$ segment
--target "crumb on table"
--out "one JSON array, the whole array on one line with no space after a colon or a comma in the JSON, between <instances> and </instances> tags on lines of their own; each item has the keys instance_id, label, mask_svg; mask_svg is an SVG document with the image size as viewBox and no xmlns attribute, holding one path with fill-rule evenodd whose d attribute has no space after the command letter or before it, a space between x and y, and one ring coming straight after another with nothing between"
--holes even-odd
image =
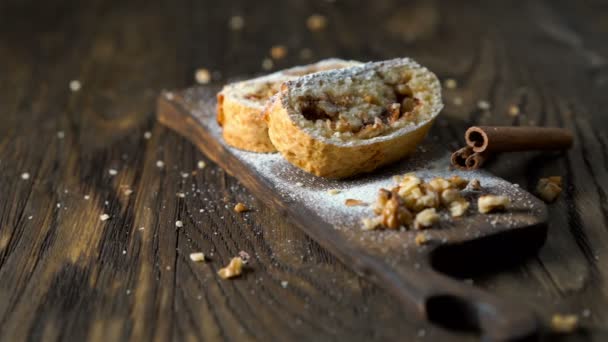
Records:
<instances>
[{"instance_id":1,"label":"crumb on table","mask_svg":"<svg viewBox=\"0 0 608 342\"><path fill-rule=\"evenodd\" d=\"M244 204L240 202L235 205L234 210L235 211L238 213L245 212L249 210L249 208Z\"/></svg>"},{"instance_id":2,"label":"crumb on table","mask_svg":"<svg viewBox=\"0 0 608 342\"><path fill-rule=\"evenodd\" d=\"M217 272L219 276L223 279L228 279L236 277L242 274L243 262L243 260L239 257L233 257L230 262L226 267L222 268Z\"/></svg>"}]
</instances>

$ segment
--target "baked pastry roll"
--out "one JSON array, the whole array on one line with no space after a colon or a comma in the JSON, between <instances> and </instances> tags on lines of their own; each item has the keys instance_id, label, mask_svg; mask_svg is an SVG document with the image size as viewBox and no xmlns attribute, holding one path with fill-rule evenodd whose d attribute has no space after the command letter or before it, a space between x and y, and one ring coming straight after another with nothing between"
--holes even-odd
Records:
<instances>
[{"instance_id":1,"label":"baked pastry roll","mask_svg":"<svg viewBox=\"0 0 608 342\"><path fill-rule=\"evenodd\" d=\"M277 72L261 77L226 85L217 95L217 121L223 128L223 137L227 144L240 149L257 152L272 152L277 151L268 138L267 125L262 116L262 112L269 98L278 92L282 83L300 76L316 72L353 66L361 63L354 61L346 61L338 59L326 59L313 64L295 67Z\"/></svg>"},{"instance_id":2,"label":"baked pastry roll","mask_svg":"<svg viewBox=\"0 0 608 342\"><path fill-rule=\"evenodd\" d=\"M425 136L442 107L440 82L432 72L407 57L380 62L376 62L344 69L321 72L301 77L283 84L279 93L275 95L265 112L265 118L268 123L270 141L289 162L315 175L332 178L343 178L372 171L412 153Z\"/></svg>"}]
</instances>

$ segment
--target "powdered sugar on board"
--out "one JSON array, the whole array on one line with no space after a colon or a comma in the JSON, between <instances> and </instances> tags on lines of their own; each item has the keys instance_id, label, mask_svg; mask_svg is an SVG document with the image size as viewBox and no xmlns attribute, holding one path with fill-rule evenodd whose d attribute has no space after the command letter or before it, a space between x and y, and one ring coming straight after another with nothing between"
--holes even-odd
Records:
<instances>
[{"instance_id":1,"label":"powdered sugar on board","mask_svg":"<svg viewBox=\"0 0 608 342\"><path fill-rule=\"evenodd\" d=\"M338 229L360 229L361 218L373 216L371 204L375 202L379 188L393 188L396 184L394 177L413 171L420 177L426 180L436 177L449 177L455 174L467 179L479 179L485 193L509 196L513 204L508 212L488 215L481 215L477 213L475 198L481 193L470 191L464 193L473 201L466 218L453 219L444 212L439 229L431 229L428 234L435 235L438 230L447 233L444 229L456 224L464 230L479 224L479 217L488 222L490 227L501 229L522 224L516 217L523 212L540 214L545 208L518 186L511 184L484 171L465 171L449 170L449 152L434 142L432 137L427 138L414 155L396 164L370 174L348 180L329 180L309 174L290 164L278 153L265 154L243 151L225 145L221 136L221 129L215 121L215 97L198 92L196 88L183 93L184 102L188 104L189 110L222 145L245 165L255 171L280 195L283 201L305 207ZM345 206L346 199L356 199L371 205L365 206ZM390 235L396 232L375 232L379 234ZM469 218L476 215L477 222Z\"/></svg>"}]
</instances>

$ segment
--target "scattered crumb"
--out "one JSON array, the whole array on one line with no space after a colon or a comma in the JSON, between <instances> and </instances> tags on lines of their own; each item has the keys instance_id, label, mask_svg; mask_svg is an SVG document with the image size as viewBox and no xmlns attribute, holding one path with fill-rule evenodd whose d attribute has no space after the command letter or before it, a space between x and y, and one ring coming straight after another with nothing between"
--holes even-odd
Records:
<instances>
[{"instance_id":1,"label":"scattered crumb","mask_svg":"<svg viewBox=\"0 0 608 342\"><path fill-rule=\"evenodd\" d=\"M243 260L239 257L234 257L226 267L222 268L217 272L219 276L223 279L227 279L231 278L236 277L242 274Z\"/></svg>"},{"instance_id":2,"label":"scattered crumb","mask_svg":"<svg viewBox=\"0 0 608 342\"><path fill-rule=\"evenodd\" d=\"M180 198L185 198L186 196L185 197L185 193L181 192L178 192L177 194L176 192L176 196Z\"/></svg>"},{"instance_id":3,"label":"scattered crumb","mask_svg":"<svg viewBox=\"0 0 608 342\"><path fill-rule=\"evenodd\" d=\"M582 312L582 316L586 318L590 317L591 313L591 310L589 309L584 309Z\"/></svg>"},{"instance_id":4,"label":"scattered crumb","mask_svg":"<svg viewBox=\"0 0 608 342\"><path fill-rule=\"evenodd\" d=\"M301 187L305 185L301 182L296 182L295 185L299 187Z\"/></svg>"},{"instance_id":5,"label":"scattered crumb","mask_svg":"<svg viewBox=\"0 0 608 342\"><path fill-rule=\"evenodd\" d=\"M463 100L462 97L458 96L455 96L453 99L453 104L457 106L459 106L463 104Z\"/></svg>"},{"instance_id":6,"label":"scattered crumb","mask_svg":"<svg viewBox=\"0 0 608 342\"><path fill-rule=\"evenodd\" d=\"M341 191L337 189L329 189L331 190L327 190L327 193L331 195L336 195L340 193Z\"/></svg>"},{"instance_id":7,"label":"scattered crumb","mask_svg":"<svg viewBox=\"0 0 608 342\"><path fill-rule=\"evenodd\" d=\"M270 50L270 54L272 58L272 59L277 60L282 59L285 57L286 57L288 51L286 47L283 45L275 45L277 46L273 46Z\"/></svg>"},{"instance_id":8,"label":"scattered crumb","mask_svg":"<svg viewBox=\"0 0 608 342\"><path fill-rule=\"evenodd\" d=\"M195 71L195 79L198 84L208 84L211 80L212 76L209 70L204 68L200 68Z\"/></svg>"},{"instance_id":9,"label":"scattered crumb","mask_svg":"<svg viewBox=\"0 0 608 342\"><path fill-rule=\"evenodd\" d=\"M27 172L25 172L21 174L21 179L26 180L28 180L30 178L30 174Z\"/></svg>"},{"instance_id":10,"label":"scattered crumb","mask_svg":"<svg viewBox=\"0 0 608 342\"><path fill-rule=\"evenodd\" d=\"M234 15L236 16L232 16L229 20L229 28L234 31L238 31L242 29L244 26L245 22L242 16L238 15Z\"/></svg>"},{"instance_id":11,"label":"scattered crumb","mask_svg":"<svg viewBox=\"0 0 608 342\"><path fill-rule=\"evenodd\" d=\"M185 172L181 172L181 177L183 178L187 178L189 177L189 173Z\"/></svg>"},{"instance_id":12,"label":"scattered crumb","mask_svg":"<svg viewBox=\"0 0 608 342\"><path fill-rule=\"evenodd\" d=\"M444 87L448 89L455 89L458 85L456 80L451 78L449 78L444 81Z\"/></svg>"},{"instance_id":13,"label":"scattered crumb","mask_svg":"<svg viewBox=\"0 0 608 342\"><path fill-rule=\"evenodd\" d=\"M307 18L306 25L309 30L313 32L316 32L321 31L325 29L327 25L327 19L325 16L318 14L314 14Z\"/></svg>"},{"instance_id":14,"label":"scattered crumb","mask_svg":"<svg viewBox=\"0 0 608 342\"><path fill-rule=\"evenodd\" d=\"M283 288L287 288L288 286L288 281L281 281L281 285Z\"/></svg>"},{"instance_id":15,"label":"scattered crumb","mask_svg":"<svg viewBox=\"0 0 608 342\"><path fill-rule=\"evenodd\" d=\"M28 220L32 220L33 218L33 217L31 214L29 217L28 215Z\"/></svg>"},{"instance_id":16,"label":"scattered crumb","mask_svg":"<svg viewBox=\"0 0 608 342\"><path fill-rule=\"evenodd\" d=\"M174 98L174 94L171 92L167 92L165 95L165 97L169 100L173 100Z\"/></svg>"},{"instance_id":17,"label":"scattered crumb","mask_svg":"<svg viewBox=\"0 0 608 342\"><path fill-rule=\"evenodd\" d=\"M489 195L479 196L478 203L478 209L480 213L484 214L499 210L503 210L510 204L510 200L508 197L504 196Z\"/></svg>"},{"instance_id":18,"label":"scattered crumb","mask_svg":"<svg viewBox=\"0 0 608 342\"><path fill-rule=\"evenodd\" d=\"M439 221L439 216L437 213L435 208L428 208L419 212L416 216L414 222L414 229L422 229L430 227L434 224Z\"/></svg>"},{"instance_id":19,"label":"scattered crumb","mask_svg":"<svg viewBox=\"0 0 608 342\"><path fill-rule=\"evenodd\" d=\"M108 172L110 176L114 176L118 174L116 173L118 173L116 169L109 169Z\"/></svg>"},{"instance_id":20,"label":"scattered crumb","mask_svg":"<svg viewBox=\"0 0 608 342\"><path fill-rule=\"evenodd\" d=\"M356 199L346 199L345 201L345 205L348 206L367 206L368 204L363 201Z\"/></svg>"},{"instance_id":21,"label":"scattered crumb","mask_svg":"<svg viewBox=\"0 0 608 342\"><path fill-rule=\"evenodd\" d=\"M206 167L206 163L203 161L198 161L197 165L198 169L204 169Z\"/></svg>"},{"instance_id":22,"label":"scattered crumb","mask_svg":"<svg viewBox=\"0 0 608 342\"><path fill-rule=\"evenodd\" d=\"M124 190L123 193L124 195L128 196L132 194L133 192L133 190L128 188Z\"/></svg>"},{"instance_id":23,"label":"scattered crumb","mask_svg":"<svg viewBox=\"0 0 608 342\"><path fill-rule=\"evenodd\" d=\"M274 65L272 59L268 58L264 58L262 62L262 69L266 70L270 70L272 69Z\"/></svg>"},{"instance_id":24,"label":"scattered crumb","mask_svg":"<svg viewBox=\"0 0 608 342\"><path fill-rule=\"evenodd\" d=\"M235 211L239 213L244 212L249 210L249 208L244 204L240 202L235 205L234 210Z\"/></svg>"},{"instance_id":25,"label":"scattered crumb","mask_svg":"<svg viewBox=\"0 0 608 342\"><path fill-rule=\"evenodd\" d=\"M124 249L122 252L123 255L126 255L127 253L126 249L125 251Z\"/></svg>"},{"instance_id":26,"label":"scattered crumb","mask_svg":"<svg viewBox=\"0 0 608 342\"><path fill-rule=\"evenodd\" d=\"M147 140L151 138L152 134L150 131L146 131L143 136L145 140L146 139Z\"/></svg>"},{"instance_id":27,"label":"scattered crumb","mask_svg":"<svg viewBox=\"0 0 608 342\"><path fill-rule=\"evenodd\" d=\"M157 160L156 162L156 166L159 168L163 168L165 164L164 163L162 160Z\"/></svg>"},{"instance_id":28,"label":"scattered crumb","mask_svg":"<svg viewBox=\"0 0 608 342\"><path fill-rule=\"evenodd\" d=\"M553 177L541 178L538 182L536 189L537 193L542 200L548 203L555 201L562 191L562 177L558 176L551 176Z\"/></svg>"},{"instance_id":29,"label":"scattered crumb","mask_svg":"<svg viewBox=\"0 0 608 342\"><path fill-rule=\"evenodd\" d=\"M566 315L558 314L554 314L552 317L551 324L554 331L561 333L570 333L576 330L578 326L578 316L571 314Z\"/></svg>"},{"instance_id":30,"label":"scattered crumb","mask_svg":"<svg viewBox=\"0 0 608 342\"><path fill-rule=\"evenodd\" d=\"M519 107L516 105L511 105L509 108L508 113L510 116L515 117L519 115L520 111Z\"/></svg>"},{"instance_id":31,"label":"scattered crumb","mask_svg":"<svg viewBox=\"0 0 608 342\"><path fill-rule=\"evenodd\" d=\"M477 107L482 110L489 110L491 107L490 103L487 101L483 100L479 100L477 103Z\"/></svg>"},{"instance_id":32,"label":"scattered crumb","mask_svg":"<svg viewBox=\"0 0 608 342\"><path fill-rule=\"evenodd\" d=\"M100 220L102 221L105 221L109 219L110 217L109 215L104 213L105 214L101 214L100 216Z\"/></svg>"},{"instance_id":33,"label":"scattered crumb","mask_svg":"<svg viewBox=\"0 0 608 342\"><path fill-rule=\"evenodd\" d=\"M376 217L370 218L363 218L362 221L362 229L365 230L374 230L382 225L382 219L381 215Z\"/></svg>"},{"instance_id":34,"label":"scattered crumb","mask_svg":"<svg viewBox=\"0 0 608 342\"><path fill-rule=\"evenodd\" d=\"M470 181L468 186L470 189L478 191L483 189L479 180L478 179L474 179Z\"/></svg>"},{"instance_id":35,"label":"scattered crumb","mask_svg":"<svg viewBox=\"0 0 608 342\"><path fill-rule=\"evenodd\" d=\"M58 131L57 133L57 137L58 139L62 139L66 136L65 135L64 131Z\"/></svg>"},{"instance_id":36,"label":"scattered crumb","mask_svg":"<svg viewBox=\"0 0 608 342\"><path fill-rule=\"evenodd\" d=\"M312 50L308 48L304 48L300 50L299 55L300 58L305 60L310 59L312 58L313 54Z\"/></svg>"},{"instance_id":37,"label":"scattered crumb","mask_svg":"<svg viewBox=\"0 0 608 342\"><path fill-rule=\"evenodd\" d=\"M415 237L415 241L416 245L421 246L426 244L430 241L429 240L426 235L427 234L422 233L418 233Z\"/></svg>"},{"instance_id":38,"label":"scattered crumb","mask_svg":"<svg viewBox=\"0 0 608 342\"><path fill-rule=\"evenodd\" d=\"M78 80L71 80L69 83L69 87L72 92L78 92L81 88L81 82Z\"/></svg>"},{"instance_id":39,"label":"scattered crumb","mask_svg":"<svg viewBox=\"0 0 608 342\"><path fill-rule=\"evenodd\" d=\"M142 231L146 228L142 226L143 227L139 227L138 230Z\"/></svg>"},{"instance_id":40,"label":"scattered crumb","mask_svg":"<svg viewBox=\"0 0 608 342\"><path fill-rule=\"evenodd\" d=\"M249 254L247 252L243 251L239 251L238 255L242 260L244 264L248 264L249 260L251 259Z\"/></svg>"},{"instance_id":41,"label":"scattered crumb","mask_svg":"<svg viewBox=\"0 0 608 342\"><path fill-rule=\"evenodd\" d=\"M175 226L179 228L183 227L183 222L181 220L177 220L175 223Z\"/></svg>"},{"instance_id":42,"label":"scattered crumb","mask_svg":"<svg viewBox=\"0 0 608 342\"><path fill-rule=\"evenodd\" d=\"M88 195L84 195L84 199L87 200L91 199L90 198L90 196Z\"/></svg>"},{"instance_id":43,"label":"scattered crumb","mask_svg":"<svg viewBox=\"0 0 608 342\"><path fill-rule=\"evenodd\" d=\"M204 253L200 252L194 252L196 253L191 253L189 256L192 261L197 262L201 262L205 261L205 257Z\"/></svg>"}]
</instances>

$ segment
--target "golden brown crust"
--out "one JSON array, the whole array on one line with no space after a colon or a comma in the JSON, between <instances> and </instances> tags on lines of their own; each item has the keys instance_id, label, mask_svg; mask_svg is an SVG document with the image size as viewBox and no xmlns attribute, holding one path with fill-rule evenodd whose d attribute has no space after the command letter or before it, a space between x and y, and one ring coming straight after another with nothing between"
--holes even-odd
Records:
<instances>
[{"instance_id":1,"label":"golden brown crust","mask_svg":"<svg viewBox=\"0 0 608 342\"><path fill-rule=\"evenodd\" d=\"M388 140L381 140L372 143L356 146L343 146L326 143L310 135L296 126L289 116L287 110L282 106L281 96L276 96L266 113L269 129L269 136L274 145L289 162L315 175L330 178L343 178L358 174L370 172L381 166L394 162L413 152L418 144L423 140L432 124L433 119L415 130Z\"/></svg>"},{"instance_id":2,"label":"golden brown crust","mask_svg":"<svg viewBox=\"0 0 608 342\"><path fill-rule=\"evenodd\" d=\"M223 137L227 144L240 149L256 152L274 152L276 150L268 137L268 128L266 123L263 119L260 109L245 104L230 96L224 97L221 92L218 96L218 101L217 118L218 122L223 129Z\"/></svg>"}]
</instances>

